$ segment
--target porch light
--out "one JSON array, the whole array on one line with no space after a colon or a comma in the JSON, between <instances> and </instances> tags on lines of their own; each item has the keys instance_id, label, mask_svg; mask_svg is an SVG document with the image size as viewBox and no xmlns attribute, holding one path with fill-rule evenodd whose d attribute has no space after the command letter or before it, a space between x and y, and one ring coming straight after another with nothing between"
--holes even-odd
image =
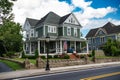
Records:
<instances>
[{"instance_id":1,"label":"porch light","mask_svg":"<svg viewBox=\"0 0 120 80\"><path fill-rule=\"evenodd\" d=\"M48 33L46 37L46 42L49 43L50 39L50 37Z\"/></svg>"}]
</instances>

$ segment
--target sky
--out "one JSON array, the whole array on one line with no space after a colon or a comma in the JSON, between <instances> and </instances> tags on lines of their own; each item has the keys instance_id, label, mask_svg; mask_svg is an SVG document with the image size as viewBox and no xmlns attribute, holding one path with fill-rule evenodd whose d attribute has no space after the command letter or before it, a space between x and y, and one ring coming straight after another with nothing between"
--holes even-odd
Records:
<instances>
[{"instance_id":1,"label":"sky","mask_svg":"<svg viewBox=\"0 0 120 80\"><path fill-rule=\"evenodd\" d=\"M116 25L120 25L120 0L18 0L14 2L13 11L13 12L15 15L15 21L21 23L19 24L24 25L25 20L27 17L36 19L40 20L43 17L49 12L52 11L61 16L63 16L72 12L73 12L78 20L82 26L81 32L83 33L83 37L85 37L89 30L94 28L101 27L107 23L108 22L110 22Z\"/></svg>"}]
</instances>

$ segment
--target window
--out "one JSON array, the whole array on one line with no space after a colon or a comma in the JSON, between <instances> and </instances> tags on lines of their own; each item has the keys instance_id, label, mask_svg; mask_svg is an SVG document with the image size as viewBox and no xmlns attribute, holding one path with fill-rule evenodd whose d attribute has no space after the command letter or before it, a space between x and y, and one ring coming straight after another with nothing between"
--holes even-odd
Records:
<instances>
[{"instance_id":1,"label":"window","mask_svg":"<svg viewBox=\"0 0 120 80\"><path fill-rule=\"evenodd\" d=\"M34 31L35 30L31 29L31 37L35 36L34 35Z\"/></svg>"},{"instance_id":2,"label":"window","mask_svg":"<svg viewBox=\"0 0 120 80\"><path fill-rule=\"evenodd\" d=\"M71 35L71 27L67 27L67 35Z\"/></svg>"},{"instance_id":3,"label":"window","mask_svg":"<svg viewBox=\"0 0 120 80\"><path fill-rule=\"evenodd\" d=\"M29 36L29 32L26 32L26 38L30 37Z\"/></svg>"},{"instance_id":4,"label":"window","mask_svg":"<svg viewBox=\"0 0 120 80\"><path fill-rule=\"evenodd\" d=\"M36 30L36 37L38 37L38 32Z\"/></svg>"},{"instance_id":5,"label":"window","mask_svg":"<svg viewBox=\"0 0 120 80\"><path fill-rule=\"evenodd\" d=\"M77 37L77 28L74 28L74 36Z\"/></svg>"},{"instance_id":6,"label":"window","mask_svg":"<svg viewBox=\"0 0 120 80\"><path fill-rule=\"evenodd\" d=\"M48 32L51 33L56 33L56 26L48 26Z\"/></svg>"}]
</instances>

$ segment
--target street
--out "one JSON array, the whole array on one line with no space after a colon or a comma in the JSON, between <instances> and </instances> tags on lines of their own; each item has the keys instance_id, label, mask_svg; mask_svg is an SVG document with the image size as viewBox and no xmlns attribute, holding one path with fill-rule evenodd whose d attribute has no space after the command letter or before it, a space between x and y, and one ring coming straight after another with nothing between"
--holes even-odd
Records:
<instances>
[{"instance_id":1,"label":"street","mask_svg":"<svg viewBox=\"0 0 120 80\"><path fill-rule=\"evenodd\" d=\"M120 78L120 66L109 66L111 67L96 68L89 69L83 70L74 71L68 72L59 73L53 74L44 75L36 76L26 77L22 78L18 78L18 80L85 80L89 79L93 80L91 79L98 80L119 80Z\"/></svg>"}]
</instances>

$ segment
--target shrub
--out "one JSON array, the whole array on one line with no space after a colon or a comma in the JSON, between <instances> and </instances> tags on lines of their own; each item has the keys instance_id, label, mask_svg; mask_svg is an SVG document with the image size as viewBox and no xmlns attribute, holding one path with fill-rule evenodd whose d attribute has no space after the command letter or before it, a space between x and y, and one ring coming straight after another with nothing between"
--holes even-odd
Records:
<instances>
[{"instance_id":1,"label":"shrub","mask_svg":"<svg viewBox=\"0 0 120 80\"><path fill-rule=\"evenodd\" d=\"M51 59L53 57L50 55L48 55L48 58Z\"/></svg>"},{"instance_id":2,"label":"shrub","mask_svg":"<svg viewBox=\"0 0 120 80\"><path fill-rule=\"evenodd\" d=\"M95 50L92 50L92 57L96 56L95 55Z\"/></svg>"},{"instance_id":3,"label":"shrub","mask_svg":"<svg viewBox=\"0 0 120 80\"><path fill-rule=\"evenodd\" d=\"M39 56L38 50L36 48L35 53L35 58L38 58Z\"/></svg>"},{"instance_id":4,"label":"shrub","mask_svg":"<svg viewBox=\"0 0 120 80\"><path fill-rule=\"evenodd\" d=\"M43 59L45 59L45 56L39 56Z\"/></svg>"},{"instance_id":5,"label":"shrub","mask_svg":"<svg viewBox=\"0 0 120 80\"><path fill-rule=\"evenodd\" d=\"M88 54L88 57L92 57L92 54Z\"/></svg>"},{"instance_id":6,"label":"shrub","mask_svg":"<svg viewBox=\"0 0 120 80\"><path fill-rule=\"evenodd\" d=\"M11 57L15 55L15 52L11 51L6 54L6 55L11 58Z\"/></svg>"},{"instance_id":7,"label":"shrub","mask_svg":"<svg viewBox=\"0 0 120 80\"><path fill-rule=\"evenodd\" d=\"M66 54L65 56L64 54L64 59L69 59L70 57L70 56Z\"/></svg>"},{"instance_id":8,"label":"shrub","mask_svg":"<svg viewBox=\"0 0 120 80\"><path fill-rule=\"evenodd\" d=\"M58 58L58 55L54 55L54 58Z\"/></svg>"},{"instance_id":9,"label":"shrub","mask_svg":"<svg viewBox=\"0 0 120 80\"><path fill-rule=\"evenodd\" d=\"M22 53L22 58L25 58L25 54L23 50Z\"/></svg>"},{"instance_id":10,"label":"shrub","mask_svg":"<svg viewBox=\"0 0 120 80\"><path fill-rule=\"evenodd\" d=\"M95 62L95 50L92 50L92 61Z\"/></svg>"},{"instance_id":11,"label":"shrub","mask_svg":"<svg viewBox=\"0 0 120 80\"><path fill-rule=\"evenodd\" d=\"M119 56L120 55L119 51L120 47L120 42L115 40L108 39L108 40L102 47L103 50L106 56Z\"/></svg>"},{"instance_id":12,"label":"shrub","mask_svg":"<svg viewBox=\"0 0 120 80\"><path fill-rule=\"evenodd\" d=\"M81 59L85 57L85 55L80 55L80 57Z\"/></svg>"},{"instance_id":13,"label":"shrub","mask_svg":"<svg viewBox=\"0 0 120 80\"><path fill-rule=\"evenodd\" d=\"M35 56L25 55L25 58L32 59L36 59L36 57Z\"/></svg>"}]
</instances>

